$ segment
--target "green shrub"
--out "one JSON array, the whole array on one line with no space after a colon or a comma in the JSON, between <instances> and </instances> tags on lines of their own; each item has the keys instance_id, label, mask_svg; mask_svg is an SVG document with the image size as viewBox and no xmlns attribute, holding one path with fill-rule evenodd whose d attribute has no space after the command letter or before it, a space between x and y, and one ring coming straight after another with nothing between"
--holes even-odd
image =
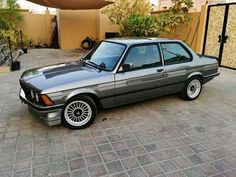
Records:
<instances>
[{"instance_id":1,"label":"green shrub","mask_svg":"<svg viewBox=\"0 0 236 177\"><path fill-rule=\"evenodd\" d=\"M128 27L128 20L130 16L135 15L142 15L144 16L149 14L151 10L151 5L145 0L110 0L114 3L106 7L102 12L103 13L107 14L111 24L114 24L119 25L121 34L123 37L125 33L126 35L126 31Z\"/></svg>"},{"instance_id":2,"label":"green shrub","mask_svg":"<svg viewBox=\"0 0 236 177\"><path fill-rule=\"evenodd\" d=\"M157 21L156 17L152 16L135 15L131 15L128 19L128 26L124 34L123 34L124 36L135 37L154 37L159 35L159 30L157 26Z\"/></svg>"},{"instance_id":3,"label":"green shrub","mask_svg":"<svg viewBox=\"0 0 236 177\"><path fill-rule=\"evenodd\" d=\"M4 20L6 19L1 19L0 17L0 29L4 30L8 30L10 27L10 26L8 22L9 21Z\"/></svg>"},{"instance_id":4,"label":"green shrub","mask_svg":"<svg viewBox=\"0 0 236 177\"><path fill-rule=\"evenodd\" d=\"M167 12L161 13L158 16L158 25L161 31L170 33L175 34L177 26L181 24L186 24L190 23L192 19L189 15L188 13L189 9L193 6L193 4L192 0L172 0L173 4L173 5Z\"/></svg>"},{"instance_id":5,"label":"green shrub","mask_svg":"<svg viewBox=\"0 0 236 177\"><path fill-rule=\"evenodd\" d=\"M21 15L19 10L20 8L19 3L18 5L17 0L0 0L0 19L3 20L7 21L9 25L11 28L15 28L16 24L23 19L23 16ZM2 29L1 27L0 29Z\"/></svg>"},{"instance_id":6,"label":"green shrub","mask_svg":"<svg viewBox=\"0 0 236 177\"><path fill-rule=\"evenodd\" d=\"M173 5L167 12L161 13L155 18L150 16L151 8L149 3L145 0L117 0L102 11L107 15L111 23L119 25L120 27L121 36L149 37L158 36L159 32L166 32L174 34L178 25L183 24L187 24L191 22L191 18L188 13L188 11L193 5L192 0L172 0Z\"/></svg>"},{"instance_id":7,"label":"green shrub","mask_svg":"<svg viewBox=\"0 0 236 177\"><path fill-rule=\"evenodd\" d=\"M15 31L13 30L1 30L0 28L0 35L1 43L6 44L8 44L9 39L11 43L11 45L14 49L15 48L17 47L17 35Z\"/></svg>"}]
</instances>

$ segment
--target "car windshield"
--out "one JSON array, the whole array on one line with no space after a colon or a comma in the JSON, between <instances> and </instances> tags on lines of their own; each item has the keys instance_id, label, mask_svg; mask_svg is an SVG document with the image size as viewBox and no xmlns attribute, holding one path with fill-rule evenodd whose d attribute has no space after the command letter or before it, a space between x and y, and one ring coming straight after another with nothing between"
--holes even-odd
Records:
<instances>
[{"instance_id":1,"label":"car windshield","mask_svg":"<svg viewBox=\"0 0 236 177\"><path fill-rule=\"evenodd\" d=\"M108 71L112 71L116 65L121 56L126 48L125 45L109 42L103 42L101 43L87 55L85 57L83 60L100 69Z\"/></svg>"}]
</instances>

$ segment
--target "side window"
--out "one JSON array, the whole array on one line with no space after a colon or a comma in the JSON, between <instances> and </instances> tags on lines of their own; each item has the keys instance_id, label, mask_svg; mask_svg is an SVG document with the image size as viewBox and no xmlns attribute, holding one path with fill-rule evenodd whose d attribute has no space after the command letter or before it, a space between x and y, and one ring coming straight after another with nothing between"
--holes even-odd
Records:
<instances>
[{"instance_id":1,"label":"side window","mask_svg":"<svg viewBox=\"0 0 236 177\"><path fill-rule=\"evenodd\" d=\"M164 63L166 65L177 64L181 63L190 62L192 60L191 56L186 50L183 46L178 43L162 43L161 45L162 53L163 51Z\"/></svg>"},{"instance_id":2,"label":"side window","mask_svg":"<svg viewBox=\"0 0 236 177\"><path fill-rule=\"evenodd\" d=\"M124 64L130 64L131 66L131 70L142 69L147 68L160 66L162 65L161 58L158 46L157 44L151 44L149 45L145 45L132 47L125 59Z\"/></svg>"}]
</instances>

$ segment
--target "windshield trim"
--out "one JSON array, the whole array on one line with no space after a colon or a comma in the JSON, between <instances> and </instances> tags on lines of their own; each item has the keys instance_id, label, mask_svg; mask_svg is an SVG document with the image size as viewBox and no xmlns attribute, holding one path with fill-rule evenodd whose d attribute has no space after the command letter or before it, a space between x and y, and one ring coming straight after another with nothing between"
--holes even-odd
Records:
<instances>
[{"instance_id":1,"label":"windshield trim","mask_svg":"<svg viewBox=\"0 0 236 177\"><path fill-rule=\"evenodd\" d=\"M127 48L127 45L122 43L110 41L106 41L104 40L100 42L99 43L99 44L92 49L86 54L82 57L82 61L86 61L86 56L88 55L99 47L101 43L105 42L107 43L111 43L121 45L125 47L123 51L117 61L114 65L115 66L111 69L110 70L108 69L103 68L103 71L107 71L111 72L114 71L117 65L121 59L125 52ZM100 69L99 67L98 69Z\"/></svg>"}]
</instances>

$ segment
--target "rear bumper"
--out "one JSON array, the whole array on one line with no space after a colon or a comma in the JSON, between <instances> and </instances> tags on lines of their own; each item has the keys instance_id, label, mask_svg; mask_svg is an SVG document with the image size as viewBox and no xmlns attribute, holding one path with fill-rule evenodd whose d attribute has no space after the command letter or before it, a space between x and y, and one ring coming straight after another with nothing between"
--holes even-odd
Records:
<instances>
[{"instance_id":1,"label":"rear bumper","mask_svg":"<svg viewBox=\"0 0 236 177\"><path fill-rule=\"evenodd\" d=\"M61 117L62 107L54 107L49 109L47 108L43 109L42 107L37 107L39 106L34 105L27 100L25 96L24 92L21 88L20 93L20 95L19 96L22 102L26 103L28 106L29 111L35 116L41 120L41 121L47 125L51 126L61 124Z\"/></svg>"},{"instance_id":2,"label":"rear bumper","mask_svg":"<svg viewBox=\"0 0 236 177\"><path fill-rule=\"evenodd\" d=\"M204 84L208 82L214 78L215 77L219 76L221 74L219 72L209 75L203 77L203 84Z\"/></svg>"}]
</instances>

